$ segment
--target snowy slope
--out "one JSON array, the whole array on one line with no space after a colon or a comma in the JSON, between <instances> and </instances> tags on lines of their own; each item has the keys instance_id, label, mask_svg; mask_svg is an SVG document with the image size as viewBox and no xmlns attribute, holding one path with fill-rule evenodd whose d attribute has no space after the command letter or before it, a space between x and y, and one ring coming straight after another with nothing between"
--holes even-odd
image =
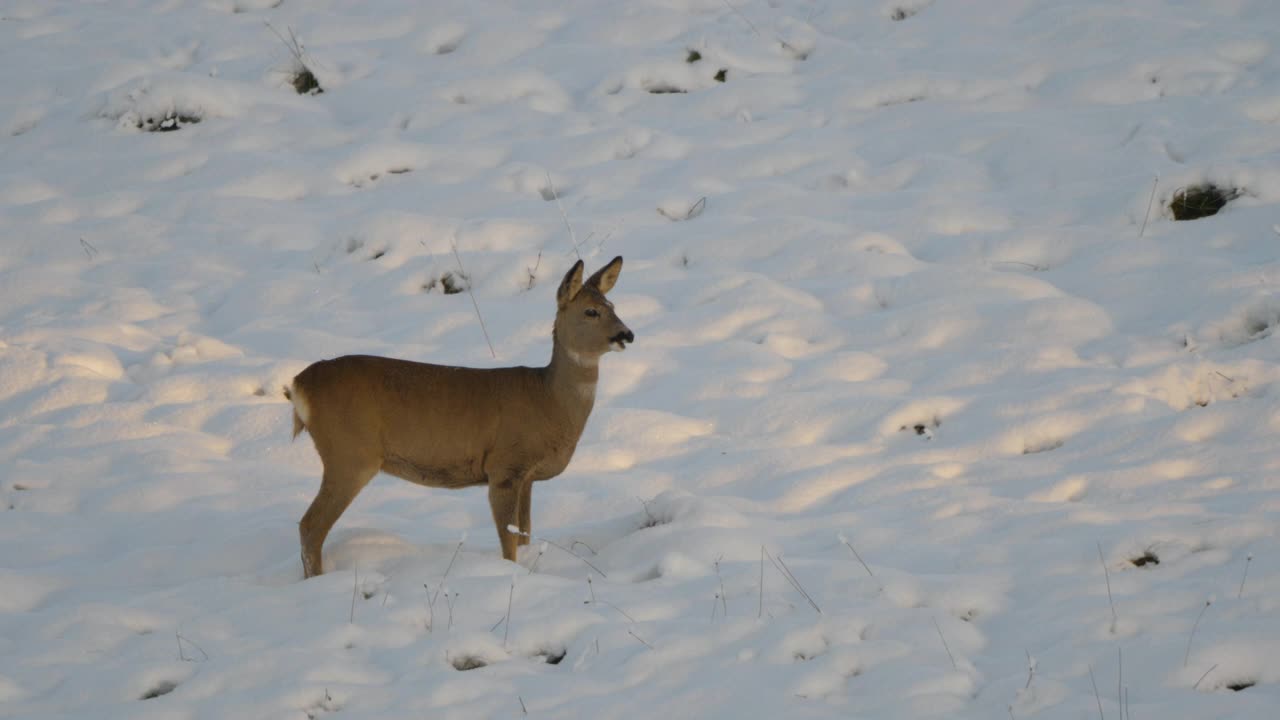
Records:
<instances>
[{"instance_id":1,"label":"snowy slope","mask_svg":"<svg viewBox=\"0 0 1280 720\"><path fill-rule=\"evenodd\" d=\"M1273 718L1280 703L1280 339L1280 4L1269 1L813 0L471 1L132 0L126 3L7 0L0 14L0 717L27 718L638 718ZM295 525L317 488L320 464L307 437L289 442L289 409L278 389L312 360L355 352L485 366L546 362L555 283L580 253L592 270L620 253L627 261L613 299L638 341L604 360L596 408L570 469L535 492L534 542L515 566L500 559L484 492L430 490L379 477L344 515L325 548L328 574L302 583ZM1218 216L1176 223L1168 207L1178 190L1206 181L1241 193ZM291 86L290 30L325 92L299 96ZM444 275L471 288L498 357L492 358L468 293L444 294Z\"/></svg>"}]
</instances>

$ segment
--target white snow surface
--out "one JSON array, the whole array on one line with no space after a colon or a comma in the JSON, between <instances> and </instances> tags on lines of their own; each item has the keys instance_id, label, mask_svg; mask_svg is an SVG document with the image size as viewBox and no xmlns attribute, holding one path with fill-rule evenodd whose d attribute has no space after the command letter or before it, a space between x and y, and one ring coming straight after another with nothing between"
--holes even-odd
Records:
<instances>
[{"instance_id":1,"label":"white snow surface","mask_svg":"<svg viewBox=\"0 0 1280 720\"><path fill-rule=\"evenodd\" d=\"M379 0L132 0L122 3L5 0L0 18L0 716L16 718L1160 718L1275 718L1280 700L1280 165L1280 4L1270 0L627 0ZM479 367L547 362L556 283L580 253L591 270L622 254L626 265L611 296L637 342L603 359L595 410L568 471L535 489L534 538L516 565L501 560L484 490L431 490L379 476L343 516L324 550L328 574L303 582L295 526L318 486L320 462L307 435L290 442L290 408L279 389L312 360L357 352ZM1175 223L1168 206L1178 189L1204 181L1241 191L1217 216ZM298 96L289 84L291 30L325 92ZM491 357L469 295L440 292L447 272L466 277L498 356ZM139 129L175 117L175 132Z\"/></svg>"}]
</instances>

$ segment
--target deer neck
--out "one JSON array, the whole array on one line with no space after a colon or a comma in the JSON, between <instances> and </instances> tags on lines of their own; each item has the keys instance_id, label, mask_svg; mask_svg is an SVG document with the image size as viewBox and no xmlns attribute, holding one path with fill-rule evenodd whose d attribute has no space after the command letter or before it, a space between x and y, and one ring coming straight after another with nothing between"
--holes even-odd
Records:
<instances>
[{"instance_id":1,"label":"deer neck","mask_svg":"<svg viewBox=\"0 0 1280 720\"><path fill-rule=\"evenodd\" d=\"M557 337L553 344L552 357L546 372L551 391L570 414L584 423L593 406L598 379L599 356L578 353L566 347Z\"/></svg>"}]
</instances>

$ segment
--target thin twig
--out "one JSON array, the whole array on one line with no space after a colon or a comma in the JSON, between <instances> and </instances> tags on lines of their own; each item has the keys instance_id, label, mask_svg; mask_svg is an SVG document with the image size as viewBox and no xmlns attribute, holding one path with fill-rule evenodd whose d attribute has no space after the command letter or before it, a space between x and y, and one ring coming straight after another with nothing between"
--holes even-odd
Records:
<instances>
[{"instance_id":1,"label":"thin twig","mask_svg":"<svg viewBox=\"0 0 1280 720\"><path fill-rule=\"evenodd\" d=\"M651 513L648 506L650 504L642 498L636 496L637 501L641 503L643 511L646 517L646 527L652 527L658 525L659 523L658 519Z\"/></svg>"},{"instance_id":2,"label":"thin twig","mask_svg":"<svg viewBox=\"0 0 1280 720\"><path fill-rule=\"evenodd\" d=\"M446 580L460 552L460 550L464 543L466 538L465 533L459 541L442 577L442 583Z\"/></svg>"},{"instance_id":3,"label":"thin twig","mask_svg":"<svg viewBox=\"0 0 1280 720\"><path fill-rule=\"evenodd\" d=\"M486 325L476 299L470 281L467 284L467 291L474 308L480 324L487 344L491 352L491 356L496 359L496 352L488 334ZM463 267L455 239L451 244L451 248L461 274L468 277Z\"/></svg>"},{"instance_id":4,"label":"thin twig","mask_svg":"<svg viewBox=\"0 0 1280 720\"><path fill-rule=\"evenodd\" d=\"M691 207L687 213L685 219L687 220L692 219L702 213L705 208L707 201L706 196L701 196Z\"/></svg>"},{"instance_id":5,"label":"thin twig","mask_svg":"<svg viewBox=\"0 0 1280 720\"><path fill-rule=\"evenodd\" d=\"M1241 599L1243 592L1249 567L1252 560L1252 554L1249 554L1246 559L1245 567L1240 585L1238 590L1237 599Z\"/></svg>"},{"instance_id":6,"label":"thin twig","mask_svg":"<svg viewBox=\"0 0 1280 720\"><path fill-rule=\"evenodd\" d=\"M289 34L288 40L268 21L264 21L264 25L272 32L289 51L299 63L303 63L302 51L302 47L291 27L287 27Z\"/></svg>"},{"instance_id":7,"label":"thin twig","mask_svg":"<svg viewBox=\"0 0 1280 720\"><path fill-rule=\"evenodd\" d=\"M466 539L465 532L460 539L442 576L440 585L437 589L435 593L430 595L429 604L429 609L431 612L431 621L433 624L434 614L434 606L441 590L445 590L445 583L450 572L455 562ZM424 588L427 588L429 594L431 593L428 586L424 583ZM446 590L446 601L448 601L448 593Z\"/></svg>"},{"instance_id":8,"label":"thin twig","mask_svg":"<svg viewBox=\"0 0 1280 720\"><path fill-rule=\"evenodd\" d=\"M629 628L627 633L650 649L654 649L654 647L649 643L642 638Z\"/></svg>"},{"instance_id":9,"label":"thin twig","mask_svg":"<svg viewBox=\"0 0 1280 720\"><path fill-rule=\"evenodd\" d=\"M1198 689L1198 687L1203 680L1219 666L1216 663L1208 669L1199 679L1193 686L1193 690Z\"/></svg>"},{"instance_id":10,"label":"thin twig","mask_svg":"<svg viewBox=\"0 0 1280 720\"><path fill-rule=\"evenodd\" d=\"M944 647L949 657L954 670L958 670L958 666L940 627L940 626L935 618L931 618Z\"/></svg>"},{"instance_id":11,"label":"thin twig","mask_svg":"<svg viewBox=\"0 0 1280 720\"><path fill-rule=\"evenodd\" d=\"M579 245L576 239L576 234L572 226L566 211L561 201L549 171L546 171L546 176L549 188L561 214L566 227L569 233L570 240L575 253L580 261L582 258Z\"/></svg>"},{"instance_id":12,"label":"thin twig","mask_svg":"<svg viewBox=\"0 0 1280 720\"><path fill-rule=\"evenodd\" d=\"M801 596L803 596L810 605L819 615L823 613L816 603L782 561L780 557L776 558L765 551L765 554L774 565L775 567Z\"/></svg>"},{"instance_id":13,"label":"thin twig","mask_svg":"<svg viewBox=\"0 0 1280 720\"><path fill-rule=\"evenodd\" d=\"M1100 696L1096 683L1091 665L1089 665L1088 669L1096 700L1099 713L1101 720L1105 720L1105 716L1103 713Z\"/></svg>"},{"instance_id":14,"label":"thin twig","mask_svg":"<svg viewBox=\"0 0 1280 720\"><path fill-rule=\"evenodd\" d=\"M1029 689L1035 673L1035 663L1029 653L1029 650L1025 650L1028 663L1028 677L1025 685L1024 686L1024 690Z\"/></svg>"},{"instance_id":15,"label":"thin twig","mask_svg":"<svg viewBox=\"0 0 1280 720\"><path fill-rule=\"evenodd\" d=\"M349 623L354 623L354 613L356 598L358 587L358 567L353 567L353 586L349 619Z\"/></svg>"},{"instance_id":16,"label":"thin twig","mask_svg":"<svg viewBox=\"0 0 1280 720\"><path fill-rule=\"evenodd\" d=\"M760 567L759 580L759 595L758 618L763 617L763 604L764 582L764 562L765 550L764 545L761 545Z\"/></svg>"},{"instance_id":17,"label":"thin twig","mask_svg":"<svg viewBox=\"0 0 1280 720\"><path fill-rule=\"evenodd\" d=\"M453 612L454 606L459 595L456 591L451 594L446 590L445 598L448 611L447 630L451 631L453 624Z\"/></svg>"},{"instance_id":18,"label":"thin twig","mask_svg":"<svg viewBox=\"0 0 1280 720\"><path fill-rule=\"evenodd\" d=\"M1153 184L1143 222L1140 231L1139 238L1141 239L1145 232L1145 228L1147 225L1150 213L1157 187L1159 179L1157 175L1153 180Z\"/></svg>"},{"instance_id":19,"label":"thin twig","mask_svg":"<svg viewBox=\"0 0 1280 720\"><path fill-rule=\"evenodd\" d=\"M1200 621L1212 602L1212 600L1206 600L1197 617L1189 636L1184 658L1184 667L1186 667L1189 661L1189 656L1191 649L1193 640Z\"/></svg>"},{"instance_id":20,"label":"thin twig","mask_svg":"<svg viewBox=\"0 0 1280 720\"><path fill-rule=\"evenodd\" d=\"M516 576L513 574L511 581L506 619L506 626L504 630L503 646L506 650L508 637L511 624L511 619L512 605L516 580Z\"/></svg>"},{"instance_id":21,"label":"thin twig","mask_svg":"<svg viewBox=\"0 0 1280 720\"><path fill-rule=\"evenodd\" d=\"M874 573L856 550L848 539L842 533L838 535L838 539L850 550L853 555L862 566L869 576L876 580L882 591L884 588L883 583L881 583Z\"/></svg>"},{"instance_id":22,"label":"thin twig","mask_svg":"<svg viewBox=\"0 0 1280 720\"><path fill-rule=\"evenodd\" d=\"M717 558L713 564L719 583L719 592L718 594L723 611L723 616L727 621L727 602L723 579L720 570L720 561L723 555Z\"/></svg>"},{"instance_id":23,"label":"thin twig","mask_svg":"<svg viewBox=\"0 0 1280 720\"><path fill-rule=\"evenodd\" d=\"M186 658L183 647L184 642L191 645L202 654L204 662L209 659L208 654L195 642L183 636L179 633L175 631L175 636L179 650L179 659L185 662L194 662L194 658Z\"/></svg>"},{"instance_id":24,"label":"thin twig","mask_svg":"<svg viewBox=\"0 0 1280 720\"><path fill-rule=\"evenodd\" d=\"M526 268L528 279L526 290L532 290L535 285L537 277L536 274L538 269L539 269L542 257L542 251L539 250L535 264L532 268Z\"/></svg>"},{"instance_id":25,"label":"thin twig","mask_svg":"<svg viewBox=\"0 0 1280 720\"><path fill-rule=\"evenodd\" d=\"M1106 581L1107 592L1113 618L1110 631L1113 636L1116 632L1118 618L1113 599L1109 577L1109 571L1104 559L1100 542L1097 545L1099 559L1104 571L1104 577Z\"/></svg>"},{"instance_id":26,"label":"thin twig","mask_svg":"<svg viewBox=\"0 0 1280 720\"><path fill-rule=\"evenodd\" d=\"M1121 708L1122 720L1123 720L1123 660L1122 647L1118 647L1118 668L1117 695L1118 707Z\"/></svg>"},{"instance_id":27,"label":"thin twig","mask_svg":"<svg viewBox=\"0 0 1280 720\"><path fill-rule=\"evenodd\" d=\"M594 586L590 575L587 575L587 582L591 599L587 602L590 604L602 604L613 609L622 615L630 622L634 624L637 621L623 609L615 604L604 600L598 600L594 592Z\"/></svg>"},{"instance_id":28,"label":"thin twig","mask_svg":"<svg viewBox=\"0 0 1280 720\"><path fill-rule=\"evenodd\" d=\"M744 15L727 0L722 0L723 4L732 12L746 23L757 38L762 36L756 26Z\"/></svg>"},{"instance_id":29,"label":"thin twig","mask_svg":"<svg viewBox=\"0 0 1280 720\"><path fill-rule=\"evenodd\" d=\"M604 600L600 600L597 602L611 608L618 612L633 624L637 622L632 616L617 605L611 602Z\"/></svg>"},{"instance_id":30,"label":"thin twig","mask_svg":"<svg viewBox=\"0 0 1280 720\"><path fill-rule=\"evenodd\" d=\"M528 715L527 708L521 696L518 695L518 699L520 703L523 715Z\"/></svg>"},{"instance_id":31,"label":"thin twig","mask_svg":"<svg viewBox=\"0 0 1280 720\"><path fill-rule=\"evenodd\" d=\"M540 545L538 553L534 560L531 564L528 571L529 575L535 572L537 565L547 548L547 543L544 542Z\"/></svg>"},{"instance_id":32,"label":"thin twig","mask_svg":"<svg viewBox=\"0 0 1280 720\"><path fill-rule=\"evenodd\" d=\"M98 253L98 249L83 237L79 237L79 242L89 261L93 261Z\"/></svg>"},{"instance_id":33,"label":"thin twig","mask_svg":"<svg viewBox=\"0 0 1280 720\"><path fill-rule=\"evenodd\" d=\"M548 544L561 550L573 556L581 561L604 578L608 578L606 574L592 563L572 550L552 541L540 537L534 536L530 533L522 531L515 525L508 525L507 530L512 533L524 536L534 540Z\"/></svg>"}]
</instances>

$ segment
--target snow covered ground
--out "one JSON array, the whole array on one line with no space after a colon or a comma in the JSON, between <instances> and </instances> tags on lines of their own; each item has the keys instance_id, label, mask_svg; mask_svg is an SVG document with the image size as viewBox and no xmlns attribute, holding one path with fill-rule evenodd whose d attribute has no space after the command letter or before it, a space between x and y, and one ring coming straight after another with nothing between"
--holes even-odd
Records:
<instances>
[{"instance_id":1,"label":"snow covered ground","mask_svg":"<svg viewBox=\"0 0 1280 720\"><path fill-rule=\"evenodd\" d=\"M90 2L6 0L0 17L0 716L19 718L827 718L1276 718L1280 693L1280 196L1280 5L1270 0L937 0L437 0L242 0ZM281 386L311 361L354 351L481 366L546 362L555 284L578 252L592 269L621 253L627 261L613 299L638 341L604 360L596 409L570 469L535 492L534 541L515 566L500 559L484 491L446 492L379 477L341 519L325 550L328 575L302 582L295 525L317 488L320 463L306 436L293 443ZM1176 223L1168 207L1178 190L1206 181L1240 193L1218 216ZM294 93L290 31L324 93ZM491 357L469 295L445 287L472 289L498 357Z\"/></svg>"}]
</instances>

